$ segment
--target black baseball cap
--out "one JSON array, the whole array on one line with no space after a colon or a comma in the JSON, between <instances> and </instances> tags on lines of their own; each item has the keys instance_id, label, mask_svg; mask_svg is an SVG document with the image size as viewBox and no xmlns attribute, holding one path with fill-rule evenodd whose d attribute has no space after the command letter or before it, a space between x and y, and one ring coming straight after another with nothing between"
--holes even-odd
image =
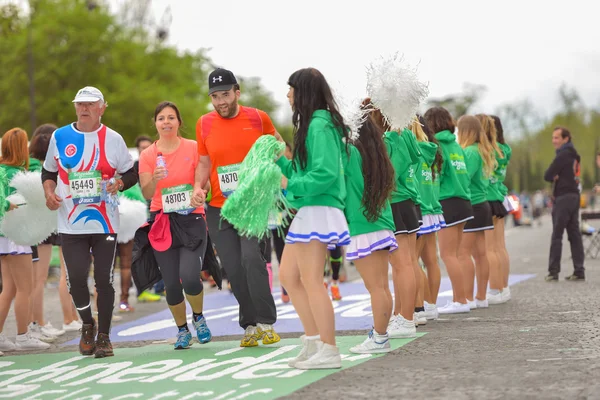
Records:
<instances>
[{"instance_id":1,"label":"black baseball cap","mask_svg":"<svg viewBox=\"0 0 600 400\"><path fill-rule=\"evenodd\" d=\"M208 80L209 86L209 95L217 91L227 91L233 88L234 85L238 84L235 76L230 70L219 68L210 73Z\"/></svg>"}]
</instances>

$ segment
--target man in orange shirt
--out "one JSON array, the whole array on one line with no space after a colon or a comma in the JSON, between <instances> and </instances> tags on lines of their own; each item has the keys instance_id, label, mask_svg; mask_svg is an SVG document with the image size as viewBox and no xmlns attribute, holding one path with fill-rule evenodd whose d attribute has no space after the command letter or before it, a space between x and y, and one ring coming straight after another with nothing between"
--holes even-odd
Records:
<instances>
[{"instance_id":1,"label":"man in orange shirt","mask_svg":"<svg viewBox=\"0 0 600 400\"><path fill-rule=\"evenodd\" d=\"M239 105L240 87L233 73L224 69L217 69L209 75L209 94L215 110L202 116L197 122L196 133L200 159L196 172L197 191L203 190L209 178L213 197L206 209L206 214L210 236L214 243L239 306L239 324L246 331L241 343L241 347L254 347L262 339L264 345L278 342L280 338L273 328L277 316L275 304L270 290L268 273L261 249L266 244L257 239L241 236L227 220L221 218L221 208L227 199L237 188L239 166L257 139L263 135L278 135L268 115L263 111Z\"/></svg>"}]
</instances>

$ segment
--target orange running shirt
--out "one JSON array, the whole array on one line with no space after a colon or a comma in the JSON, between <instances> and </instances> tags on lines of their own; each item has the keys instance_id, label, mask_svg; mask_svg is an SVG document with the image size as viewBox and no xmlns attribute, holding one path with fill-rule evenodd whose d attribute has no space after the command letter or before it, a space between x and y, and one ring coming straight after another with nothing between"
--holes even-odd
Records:
<instances>
[{"instance_id":1,"label":"orange running shirt","mask_svg":"<svg viewBox=\"0 0 600 400\"><path fill-rule=\"evenodd\" d=\"M180 144L176 150L170 153L163 153L166 162L167 172L167 177L157 182L156 188L151 202L150 211L154 212L163 209L162 196L162 189L174 187L185 184L190 184L193 188L195 181L195 170L198 163L198 157L196 141L183 138L180 138ZM149 173L153 174L156 167L156 161L158 150L156 142L141 153L139 160L139 173ZM193 213L204 213L203 207L194 209Z\"/></svg>"},{"instance_id":2,"label":"orange running shirt","mask_svg":"<svg viewBox=\"0 0 600 400\"><path fill-rule=\"evenodd\" d=\"M275 129L268 115L263 111L254 108L239 106L239 114L233 118L223 118L215 111L202 116L198 121L196 127L196 134L198 146L198 155L203 156L209 156L211 162L210 181L212 193L211 206L221 208L227 198L237 188L237 172L240 164L258 138L264 134L274 135Z\"/></svg>"}]
</instances>

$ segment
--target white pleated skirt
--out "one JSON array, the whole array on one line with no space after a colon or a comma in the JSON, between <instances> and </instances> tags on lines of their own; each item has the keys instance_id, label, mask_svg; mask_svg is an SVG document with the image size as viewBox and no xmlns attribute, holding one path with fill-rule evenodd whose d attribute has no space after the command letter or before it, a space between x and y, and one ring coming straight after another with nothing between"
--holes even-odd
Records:
<instances>
[{"instance_id":1,"label":"white pleated skirt","mask_svg":"<svg viewBox=\"0 0 600 400\"><path fill-rule=\"evenodd\" d=\"M32 248L29 246L24 246L18 245L9 239L5 237L0 237L0 255L21 255L32 254Z\"/></svg>"},{"instance_id":2,"label":"white pleated skirt","mask_svg":"<svg viewBox=\"0 0 600 400\"><path fill-rule=\"evenodd\" d=\"M398 247L394 234L391 230L382 230L358 235L351 237L351 242L346 251L346 260L354 260L366 257L374 252L387 249L391 252L397 249Z\"/></svg>"},{"instance_id":3,"label":"white pleated skirt","mask_svg":"<svg viewBox=\"0 0 600 400\"><path fill-rule=\"evenodd\" d=\"M418 234L418 236L432 233L436 232L447 226L446 225L445 220L442 214L435 215L423 215L423 223L420 227Z\"/></svg>"},{"instance_id":4,"label":"white pleated skirt","mask_svg":"<svg viewBox=\"0 0 600 400\"><path fill-rule=\"evenodd\" d=\"M343 212L339 209L333 207L321 206L306 206L299 209L291 222L288 233L286 237L286 243L290 244L299 243L308 243L311 241L316 240L328 245L328 249L333 249L337 246L346 246L350 244L350 236L348 226Z\"/></svg>"}]
</instances>

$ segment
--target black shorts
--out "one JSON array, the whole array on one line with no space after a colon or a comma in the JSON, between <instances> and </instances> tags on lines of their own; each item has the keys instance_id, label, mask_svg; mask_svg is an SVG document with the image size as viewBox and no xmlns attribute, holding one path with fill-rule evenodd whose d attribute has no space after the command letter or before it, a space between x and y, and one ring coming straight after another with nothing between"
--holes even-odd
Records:
<instances>
[{"instance_id":1,"label":"black shorts","mask_svg":"<svg viewBox=\"0 0 600 400\"><path fill-rule=\"evenodd\" d=\"M39 244L41 245L45 245L60 246L60 238L59 234L55 233L53 233L46 239L41 243Z\"/></svg>"},{"instance_id":2,"label":"black shorts","mask_svg":"<svg viewBox=\"0 0 600 400\"><path fill-rule=\"evenodd\" d=\"M423 216L422 211L420 205L416 205L417 219L418 217L419 226L422 226L423 224Z\"/></svg>"},{"instance_id":3,"label":"black shorts","mask_svg":"<svg viewBox=\"0 0 600 400\"><path fill-rule=\"evenodd\" d=\"M39 258L37 246L31 246L32 254L32 261L35 262L39 261Z\"/></svg>"},{"instance_id":4,"label":"black shorts","mask_svg":"<svg viewBox=\"0 0 600 400\"><path fill-rule=\"evenodd\" d=\"M473 219L473 210L470 201L456 197L451 197L440 201L445 222L446 222L446 227L451 227L468 221Z\"/></svg>"},{"instance_id":5,"label":"black shorts","mask_svg":"<svg viewBox=\"0 0 600 400\"><path fill-rule=\"evenodd\" d=\"M403 234L411 234L419 231L420 224L416 206L411 199L391 204L392 211L395 227L394 235Z\"/></svg>"},{"instance_id":6,"label":"black shorts","mask_svg":"<svg viewBox=\"0 0 600 400\"><path fill-rule=\"evenodd\" d=\"M508 212L501 201L489 201L489 204L491 208L491 212L493 217L499 218L503 218L508 215Z\"/></svg>"},{"instance_id":7,"label":"black shorts","mask_svg":"<svg viewBox=\"0 0 600 400\"><path fill-rule=\"evenodd\" d=\"M475 232L493 229L494 228L492 216L492 211L488 201L471 206L473 207L474 218L468 221L464 228L464 232Z\"/></svg>"}]
</instances>

